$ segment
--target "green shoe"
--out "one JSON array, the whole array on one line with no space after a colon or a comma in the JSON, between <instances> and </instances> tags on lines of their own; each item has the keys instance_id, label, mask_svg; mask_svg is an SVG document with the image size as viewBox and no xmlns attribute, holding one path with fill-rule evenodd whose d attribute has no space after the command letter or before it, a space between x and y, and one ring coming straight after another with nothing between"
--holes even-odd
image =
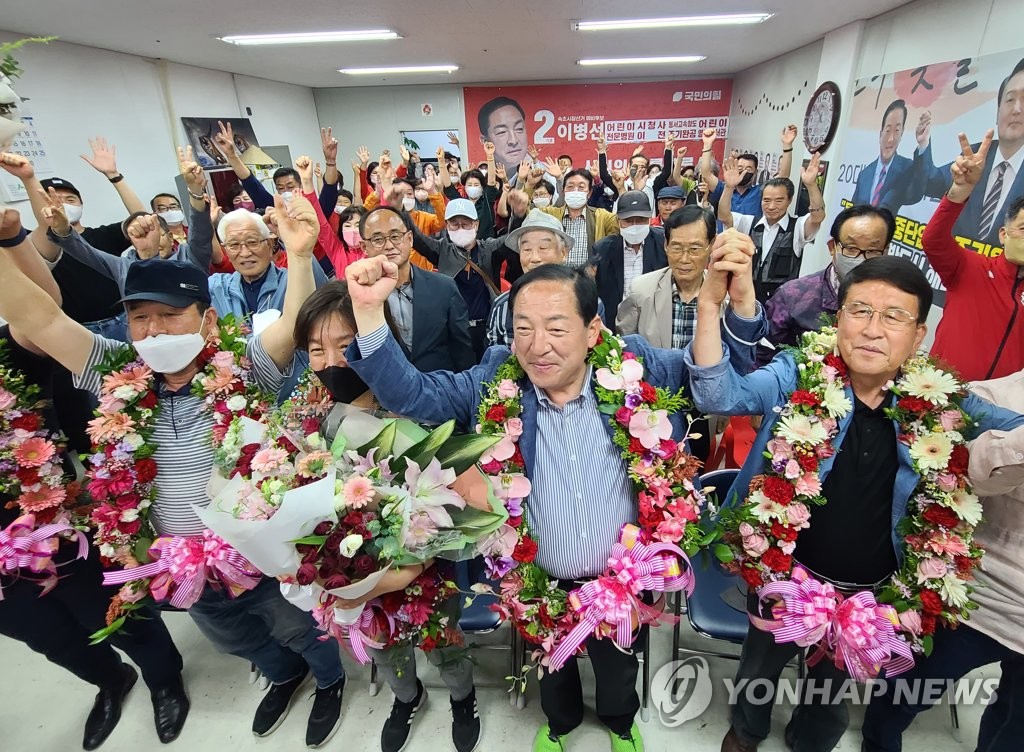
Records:
<instances>
[{"instance_id":1,"label":"green shoe","mask_svg":"<svg viewBox=\"0 0 1024 752\"><path fill-rule=\"evenodd\" d=\"M550 728L548 724L544 724L538 731L533 744L533 752L564 752L564 747L562 742L563 736L552 736L550 732Z\"/></svg>"},{"instance_id":2,"label":"green shoe","mask_svg":"<svg viewBox=\"0 0 1024 752\"><path fill-rule=\"evenodd\" d=\"M644 744L637 725L634 723L628 733L624 736L620 736L610 732L611 746L612 752L644 752Z\"/></svg>"}]
</instances>

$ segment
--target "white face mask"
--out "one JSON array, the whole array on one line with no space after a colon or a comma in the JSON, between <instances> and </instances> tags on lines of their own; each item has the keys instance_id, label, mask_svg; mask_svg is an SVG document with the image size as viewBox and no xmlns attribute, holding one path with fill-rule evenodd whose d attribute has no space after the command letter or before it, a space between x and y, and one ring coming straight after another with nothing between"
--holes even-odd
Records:
<instances>
[{"instance_id":1,"label":"white face mask","mask_svg":"<svg viewBox=\"0 0 1024 752\"><path fill-rule=\"evenodd\" d=\"M178 209L161 212L157 214L169 225L177 225L182 223L185 217L183 211Z\"/></svg>"},{"instance_id":2,"label":"white face mask","mask_svg":"<svg viewBox=\"0 0 1024 752\"><path fill-rule=\"evenodd\" d=\"M584 191L565 191L565 202L568 207L574 209L582 208L587 202L588 193Z\"/></svg>"},{"instance_id":3,"label":"white face mask","mask_svg":"<svg viewBox=\"0 0 1024 752\"><path fill-rule=\"evenodd\" d=\"M334 213L338 215L340 215L349 207L341 205L336 205L334 209Z\"/></svg>"},{"instance_id":4,"label":"white face mask","mask_svg":"<svg viewBox=\"0 0 1024 752\"><path fill-rule=\"evenodd\" d=\"M205 345L206 339L202 334L202 323L199 332L188 334L162 334L146 337L145 339L133 342L133 346L144 363L157 373L170 374L178 373L188 366L199 354Z\"/></svg>"},{"instance_id":5,"label":"white face mask","mask_svg":"<svg viewBox=\"0 0 1024 752\"><path fill-rule=\"evenodd\" d=\"M534 197L533 200L533 205L538 208L542 208L550 206L551 201L549 197Z\"/></svg>"},{"instance_id":6,"label":"white face mask","mask_svg":"<svg viewBox=\"0 0 1024 752\"><path fill-rule=\"evenodd\" d=\"M840 280L843 280L847 275L851 271L865 261L862 255L856 258L849 258L845 256L837 250L833 258L833 264Z\"/></svg>"},{"instance_id":7,"label":"white face mask","mask_svg":"<svg viewBox=\"0 0 1024 752\"><path fill-rule=\"evenodd\" d=\"M402 201L402 208L406 211L410 211L414 209L415 205L415 197L405 196Z\"/></svg>"},{"instance_id":8,"label":"white face mask","mask_svg":"<svg viewBox=\"0 0 1024 752\"><path fill-rule=\"evenodd\" d=\"M83 205L74 205L65 203L63 206L68 221L72 224L80 222L83 212Z\"/></svg>"},{"instance_id":9,"label":"white face mask","mask_svg":"<svg viewBox=\"0 0 1024 752\"><path fill-rule=\"evenodd\" d=\"M462 248L468 247L476 237L476 231L473 229L461 229L453 231L449 229L448 233L450 238L454 244Z\"/></svg>"},{"instance_id":10,"label":"white face mask","mask_svg":"<svg viewBox=\"0 0 1024 752\"><path fill-rule=\"evenodd\" d=\"M481 197L483 193L482 187L478 186L466 186L466 193L468 198L475 200Z\"/></svg>"},{"instance_id":11,"label":"white face mask","mask_svg":"<svg viewBox=\"0 0 1024 752\"><path fill-rule=\"evenodd\" d=\"M644 242L650 231L649 223L644 225L637 225L629 226L620 230L620 232L625 242L631 245L638 245Z\"/></svg>"}]
</instances>

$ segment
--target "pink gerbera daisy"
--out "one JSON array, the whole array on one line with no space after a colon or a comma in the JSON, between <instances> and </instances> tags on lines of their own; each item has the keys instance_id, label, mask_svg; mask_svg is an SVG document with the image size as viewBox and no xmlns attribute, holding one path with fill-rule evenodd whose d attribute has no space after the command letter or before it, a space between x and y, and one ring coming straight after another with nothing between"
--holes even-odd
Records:
<instances>
[{"instance_id":1,"label":"pink gerbera daisy","mask_svg":"<svg viewBox=\"0 0 1024 752\"><path fill-rule=\"evenodd\" d=\"M118 387L127 386L138 392L146 391L149 387L149 381L153 372L146 366L132 366L123 370L109 374L103 378L103 392L111 392Z\"/></svg>"},{"instance_id":2,"label":"pink gerbera daisy","mask_svg":"<svg viewBox=\"0 0 1024 752\"><path fill-rule=\"evenodd\" d=\"M15 501L24 512L37 513L58 506L66 499L66 490L60 486L52 487L41 483L37 490L23 492Z\"/></svg>"},{"instance_id":3,"label":"pink gerbera daisy","mask_svg":"<svg viewBox=\"0 0 1024 752\"><path fill-rule=\"evenodd\" d=\"M31 437L14 448L14 457L18 463L26 467L39 467L51 459L55 453L55 447L51 442L39 437Z\"/></svg>"}]
</instances>

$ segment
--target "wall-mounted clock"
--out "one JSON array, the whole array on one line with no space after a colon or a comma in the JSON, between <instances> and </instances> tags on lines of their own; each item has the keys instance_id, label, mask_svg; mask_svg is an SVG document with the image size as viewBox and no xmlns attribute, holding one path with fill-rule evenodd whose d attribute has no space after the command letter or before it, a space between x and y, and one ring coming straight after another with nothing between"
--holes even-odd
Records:
<instances>
[{"instance_id":1,"label":"wall-mounted clock","mask_svg":"<svg viewBox=\"0 0 1024 752\"><path fill-rule=\"evenodd\" d=\"M839 88L834 82L828 81L820 85L811 97L806 110L803 127L804 142L810 153L826 151L831 143L838 128L841 106L841 100Z\"/></svg>"}]
</instances>

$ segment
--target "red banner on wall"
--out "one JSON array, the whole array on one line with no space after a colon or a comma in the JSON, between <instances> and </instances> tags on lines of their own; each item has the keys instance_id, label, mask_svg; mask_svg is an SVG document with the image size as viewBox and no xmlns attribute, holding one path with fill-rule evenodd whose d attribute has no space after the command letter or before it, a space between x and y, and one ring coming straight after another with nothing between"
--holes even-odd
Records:
<instances>
[{"instance_id":1,"label":"red banner on wall","mask_svg":"<svg viewBox=\"0 0 1024 752\"><path fill-rule=\"evenodd\" d=\"M527 146L534 145L541 151L541 157L556 157L563 152L571 155L575 166L581 167L598 158L594 138L603 132L606 136L610 168L622 168L637 145L648 144L645 155L660 162L666 130L676 135L676 148L687 146L686 159L698 160L702 147L700 132L711 126L718 131L717 151L723 148L722 139L727 135L732 79L697 79L693 80L639 83L546 85L499 87L464 87L469 163L474 164L484 161L482 145L485 136L496 144L496 159L512 172L527 155Z\"/></svg>"}]
</instances>

